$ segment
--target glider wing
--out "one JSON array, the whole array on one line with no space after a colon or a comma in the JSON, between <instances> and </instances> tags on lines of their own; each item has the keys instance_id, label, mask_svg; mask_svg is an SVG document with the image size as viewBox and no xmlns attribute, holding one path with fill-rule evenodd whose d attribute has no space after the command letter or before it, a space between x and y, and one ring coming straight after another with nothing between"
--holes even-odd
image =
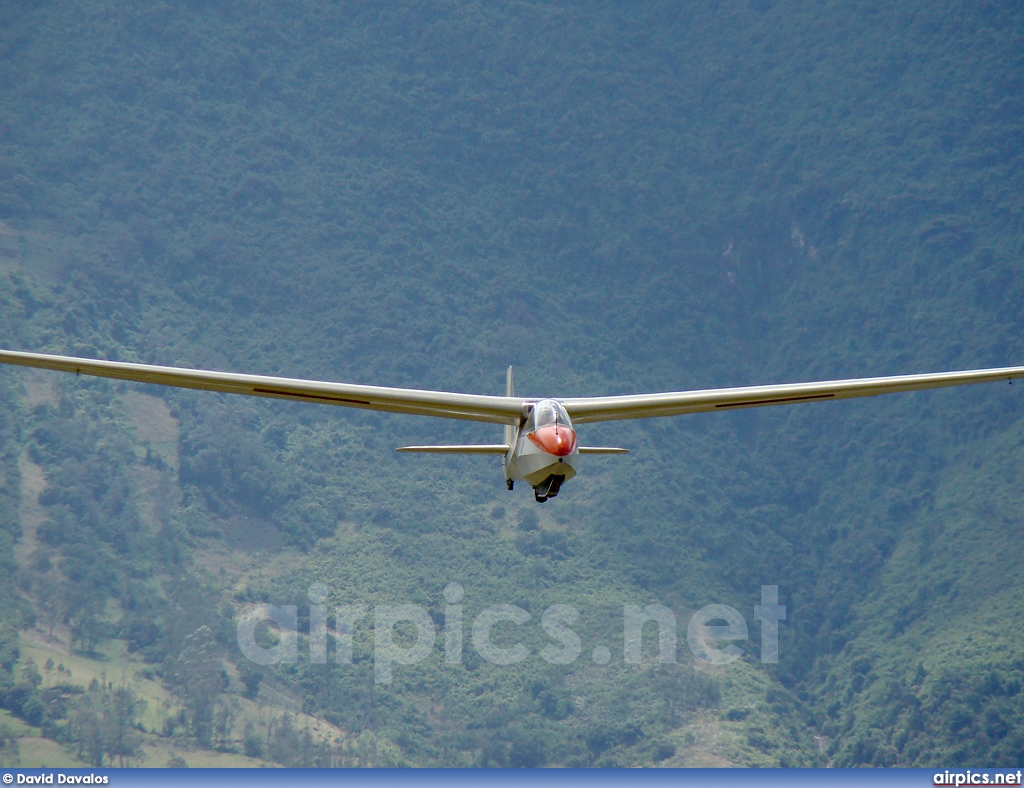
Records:
<instances>
[{"instance_id":1,"label":"glider wing","mask_svg":"<svg viewBox=\"0 0 1024 788\"><path fill-rule=\"evenodd\" d=\"M523 404L523 398L465 394L385 387L357 385L188 369L0 350L1 363L153 384L367 409L505 424L520 422Z\"/></svg>"},{"instance_id":2,"label":"glider wing","mask_svg":"<svg viewBox=\"0 0 1024 788\"><path fill-rule=\"evenodd\" d=\"M788 384L715 389L680 392L585 398L560 399L574 423L580 423L665 416L753 407L823 401L1006 380L1024 377L1024 366L992 369Z\"/></svg>"}]
</instances>

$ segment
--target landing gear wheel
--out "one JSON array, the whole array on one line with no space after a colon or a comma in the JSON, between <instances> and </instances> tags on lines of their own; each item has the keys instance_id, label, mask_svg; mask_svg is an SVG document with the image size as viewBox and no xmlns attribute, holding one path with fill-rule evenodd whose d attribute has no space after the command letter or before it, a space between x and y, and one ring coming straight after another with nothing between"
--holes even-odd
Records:
<instances>
[{"instance_id":1,"label":"landing gear wheel","mask_svg":"<svg viewBox=\"0 0 1024 788\"><path fill-rule=\"evenodd\" d=\"M544 502L550 498L557 496L561 485L565 480L565 475L551 475L538 485L534 487L535 496L535 500L540 503Z\"/></svg>"},{"instance_id":2,"label":"landing gear wheel","mask_svg":"<svg viewBox=\"0 0 1024 788\"><path fill-rule=\"evenodd\" d=\"M512 491L514 487L514 480L508 479L506 481L508 491Z\"/></svg>"}]
</instances>

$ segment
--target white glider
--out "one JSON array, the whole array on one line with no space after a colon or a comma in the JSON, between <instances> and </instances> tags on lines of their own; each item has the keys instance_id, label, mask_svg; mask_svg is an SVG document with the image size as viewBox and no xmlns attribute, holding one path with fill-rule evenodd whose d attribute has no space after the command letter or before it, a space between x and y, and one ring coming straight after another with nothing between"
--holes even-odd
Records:
<instances>
[{"instance_id":1,"label":"white glider","mask_svg":"<svg viewBox=\"0 0 1024 788\"><path fill-rule=\"evenodd\" d=\"M840 399L1024 378L1024 366L978 370L634 395L578 398L525 398L515 396L511 366L508 370L505 397L347 384L199 370L0 350L0 363L146 383L382 411L504 424L503 441L498 444L400 447L397 451L501 455L507 486L511 490L515 481L523 479L533 487L538 502L557 495L562 483L576 475L576 461L580 454L620 454L628 449L578 446L574 424L663 416Z\"/></svg>"}]
</instances>

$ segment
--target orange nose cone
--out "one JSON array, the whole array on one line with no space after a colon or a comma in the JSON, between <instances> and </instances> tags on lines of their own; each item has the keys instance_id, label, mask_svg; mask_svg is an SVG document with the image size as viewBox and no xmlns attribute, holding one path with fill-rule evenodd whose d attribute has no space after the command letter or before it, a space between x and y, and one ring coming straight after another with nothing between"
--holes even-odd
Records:
<instances>
[{"instance_id":1,"label":"orange nose cone","mask_svg":"<svg viewBox=\"0 0 1024 788\"><path fill-rule=\"evenodd\" d=\"M528 436L530 441L547 453L561 457L571 454L576 446L576 438L574 430L569 427L551 424L538 428Z\"/></svg>"}]
</instances>

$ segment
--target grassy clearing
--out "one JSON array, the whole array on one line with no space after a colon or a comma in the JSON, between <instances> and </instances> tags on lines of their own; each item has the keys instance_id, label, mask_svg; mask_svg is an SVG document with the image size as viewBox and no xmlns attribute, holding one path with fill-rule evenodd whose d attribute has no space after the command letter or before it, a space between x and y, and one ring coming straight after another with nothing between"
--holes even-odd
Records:
<instances>
[{"instance_id":1,"label":"grassy clearing","mask_svg":"<svg viewBox=\"0 0 1024 788\"><path fill-rule=\"evenodd\" d=\"M42 632L22 632L19 644L22 664L29 658L35 661L43 678L42 688L64 683L86 686L94 680L128 684L147 705L139 720L145 732L143 767L164 767L174 755L182 757L189 766L234 768L275 765L265 760L243 756L241 734L249 722L266 741L271 723L286 713L292 714L297 730L309 729L316 740L335 741L346 736L344 731L324 721L300 712L294 699L269 687L263 688L256 703L229 692L224 697L236 711L233 746L239 752L227 752L198 748L182 738L163 736L165 722L181 710L180 700L162 686L158 678L144 675L152 668L126 652L124 640L105 641L93 656L68 651L66 643L59 640L47 641ZM82 762L57 742L40 737L38 730L0 710L0 724L7 724L20 738L22 766L84 766ZM52 659L54 667L47 671L44 666ZM231 674L234 666L225 665ZM65 666L62 672L56 668L61 665Z\"/></svg>"},{"instance_id":2,"label":"grassy clearing","mask_svg":"<svg viewBox=\"0 0 1024 788\"><path fill-rule=\"evenodd\" d=\"M56 741L36 735L19 738L20 764L21 768L87 768L88 764L79 759Z\"/></svg>"}]
</instances>

